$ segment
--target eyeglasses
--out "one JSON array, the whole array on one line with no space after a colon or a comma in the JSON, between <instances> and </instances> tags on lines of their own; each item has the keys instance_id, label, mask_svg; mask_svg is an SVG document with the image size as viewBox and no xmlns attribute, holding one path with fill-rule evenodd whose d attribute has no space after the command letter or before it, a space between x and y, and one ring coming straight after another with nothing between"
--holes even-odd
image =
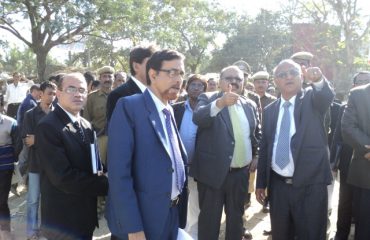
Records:
<instances>
[{"instance_id":1,"label":"eyeglasses","mask_svg":"<svg viewBox=\"0 0 370 240\"><path fill-rule=\"evenodd\" d=\"M78 92L81 94L87 94L87 90L84 88L78 88L70 86L68 87L64 90L62 90L68 94L76 94Z\"/></svg>"},{"instance_id":2,"label":"eyeglasses","mask_svg":"<svg viewBox=\"0 0 370 240\"><path fill-rule=\"evenodd\" d=\"M184 77L185 73L184 71L177 69L159 69L158 71L166 72L170 78L174 78L179 76Z\"/></svg>"},{"instance_id":3,"label":"eyeglasses","mask_svg":"<svg viewBox=\"0 0 370 240\"><path fill-rule=\"evenodd\" d=\"M277 74L276 75L277 78L284 79L288 77L288 74L293 77L294 77L298 76L300 72L296 69L294 68L292 69L291 69L287 71L281 72Z\"/></svg>"},{"instance_id":4,"label":"eyeglasses","mask_svg":"<svg viewBox=\"0 0 370 240\"><path fill-rule=\"evenodd\" d=\"M240 83L244 80L238 77L224 77L223 79L230 83L231 81L232 83L235 79L238 83Z\"/></svg>"},{"instance_id":5,"label":"eyeglasses","mask_svg":"<svg viewBox=\"0 0 370 240\"><path fill-rule=\"evenodd\" d=\"M194 82L190 83L188 87L190 88L188 89L195 89L204 90L204 85L201 83L197 83Z\"/></svg>"}]
</instances>

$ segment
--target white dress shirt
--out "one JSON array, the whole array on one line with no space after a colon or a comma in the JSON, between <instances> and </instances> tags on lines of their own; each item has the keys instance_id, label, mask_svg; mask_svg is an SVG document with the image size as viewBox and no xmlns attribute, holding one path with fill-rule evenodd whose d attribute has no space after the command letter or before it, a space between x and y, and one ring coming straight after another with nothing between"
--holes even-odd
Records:
<instances>
[{"instance_id":1,"label":"white dress shirt","mask_svg":"<svg viewBox=\"0 0 370 240\"><path fill-rule=\"evenodd\" d=\"M173 118L173 110L171 106L169 104L165 105L154 93L149 90L151 89L147 89L151 96L154 102L159 115L160 119L162 123L162 127L164 131L166 139L165 143L165 147L171 159L172 167L172 169L175 169L174 157L173 153L168 136L166 126L165 118L165 114L163 113L163 109L166 109L170 111ZM177 187L176 182L176 171L172 171L172 184L171 199L175 199L180 193ZM174 133L175 131L173 124L171 124L171 126L173 130Z\"/></svg>"},{"instance_id":2,"label":"white dress shirt","mask_svg":"<svg viewBox=\"0 0 370 240\"><path fill-rule=\"evenodd\" d=\"M282 98L281 99L281 100L279 108L279 112L274 141L273 148L272 162L272 166L271 166L274 171L280 175L287 177L292 177L294 172L294 163L291 151L291 147L290 146L289 148L289 162L287 166L285 168L281 169L280 168L276 163L276 158L275 160L277 144L279 138L280 128L281 123L284 111L284 109L283 104L287 101ZM288 101L292 104L289 107L290 125L289 138L290 136L289 143L289 147L292 136L295 134L296 130L294 118L294 109L296 96L291 97Z\"/></svg>"}]
</instances>

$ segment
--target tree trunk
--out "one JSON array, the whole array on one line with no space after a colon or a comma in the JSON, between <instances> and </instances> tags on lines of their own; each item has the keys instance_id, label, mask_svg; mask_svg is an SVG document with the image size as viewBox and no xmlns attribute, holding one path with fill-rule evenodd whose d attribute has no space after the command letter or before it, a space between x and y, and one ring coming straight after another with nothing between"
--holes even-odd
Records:
<instances>
[{"instance_id":1,"label":"tree trunk","mask_svg":"<svg viewBox=\"0 0 370 240\"><path fill-rule=\"evenodd\" d=\"M43 49L37 49L39 50L35 51L37 62L37 64L38 82L42 82L46 80L45 72L46 70L46 60L48 52Z\"/></svg>"}]
</instances>

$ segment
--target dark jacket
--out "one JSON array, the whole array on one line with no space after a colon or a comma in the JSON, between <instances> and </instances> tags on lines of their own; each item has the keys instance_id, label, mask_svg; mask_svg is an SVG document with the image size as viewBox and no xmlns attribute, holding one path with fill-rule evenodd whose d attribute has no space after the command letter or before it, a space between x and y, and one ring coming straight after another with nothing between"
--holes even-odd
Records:
<instances>
[{"instance_id":1,"label":"dark jacket","mask_svg":"<svg viewBox=\"0 0 370 240\"><path fill-rule=\"evenodd\" d=\"M23 140L28 135L33 135L35 134L35 130L38 123L46 114L42 109L39 103L37 106L29 110L25 113L24 119L21 136ZM39 161L36 156L35 147L34 145L33 145L29 147L28 157L27 162L28 160L28 171L34 173L39 173Z\"/></svg>"},{"instance_id":2,"label":"dark jacket","mask_svg":"<svg viewBox=\"0 0 370 240\"><path fill-rule=\"evenodd\" d=\"M106 176L98 176L93 174L92 170L90 145L93 141L93 132L90 123L81 117L81 127L86 140L83 142L76 128L74 128L70 118L58 104L54 110L41 119L36 128L35 135L35 139L36 157L40 160L41 207L42 231L46 238L51 239L77 239L77 236L86 236L90 235L98 224L97 213L97 196L103 196L107 194L108 188L108 181ZM59 232L61 228L64 232ZM68 236L63 238L61 235Z\"/></svg>"},{"instance_id":3,"label":"dark jacket","mask_svg":"<svg viewBox=\"0 0 370 240\"><path fill-rule=\"evenodd\" d=\"M131 78L128 78L127 82L115 89L108 95L107 104L107 123L108 121L108 124L112 114L117 102L119 98L133 95L138 93L142 93L140 89Z\"/></svg>"}]
</instances>

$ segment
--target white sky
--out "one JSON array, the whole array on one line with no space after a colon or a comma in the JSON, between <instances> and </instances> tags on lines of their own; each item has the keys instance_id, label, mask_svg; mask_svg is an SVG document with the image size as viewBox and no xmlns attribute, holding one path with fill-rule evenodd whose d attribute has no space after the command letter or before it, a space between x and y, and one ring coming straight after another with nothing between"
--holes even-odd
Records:
<instances>
[{"instance_id":1,"label":"white sky","mask_svg":"<svg viewBox=\"0 0 370 240\"><path fill-rule=\"evenodd\" d=\"M285 0L215 0L220 3L223 7L228 9L237 11L239 13L246 13L253 17L259 12L261 8L268 10L278 10L283 4L288 2ZM24 44L19 40L6 31L0 29L0 38L8 40L12 45L19 46L24 46ZM67 55L68 46L65 46L63 50L59 47L54 47L51 51L51 55L56 58L65 59ZM367 2L370 0L357 0L358 4L362 9L362 14L370 15L370 4ZM72 51L77 49L72 47ZM214 0L208 0L213 2Z\"/></svg>"}]
</instances>

